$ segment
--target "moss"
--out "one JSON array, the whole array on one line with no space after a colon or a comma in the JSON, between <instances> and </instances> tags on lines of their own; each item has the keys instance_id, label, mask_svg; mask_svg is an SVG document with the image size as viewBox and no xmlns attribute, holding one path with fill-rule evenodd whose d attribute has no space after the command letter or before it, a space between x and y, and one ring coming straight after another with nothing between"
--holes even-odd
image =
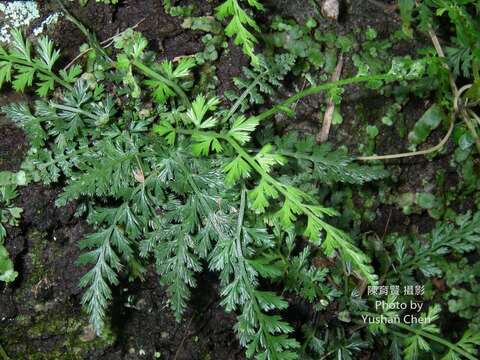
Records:
<instances>
[{"instance_id":1,"label":"moss","mask_svg":"<svg viewBox=\"0 0 480 360\"><path fill-rule=\"evenodd\" d=\"M88 358L91 352L100 350L112 345L115 340L114 334L107 331L100 337L95 336L90 326L86 315L80 312L67 302L63 303L53 300L42 302L38 300L36 292L44 286L52 283L49 279L53 278L52 269L46 259L52 256L61 256L61 247L54 246L48 239L45 233L31 230L28 234L29 250L25 257L25 279L20 289L16 291L16 303L21 305L21 313L14 320L3 325L0 334L0 341L8 354L13 358L23 358L26 354L31 360L44 359L52 360L61 359L81 359ZM40 340L42 344L41 349L37 346Z\"/></svg>"},{"instance_id":2,"label":"moss","mask_svg":"<svg viewBox=\"0 0 480 360\"><path fill-rule=\"evenodd\" d=\"M75 315L68 311L52 311L35 316L28 316L22 315L16 318L14 322L7 325L0 336L0 340L9 354L14 355L23 355L28 354L30 359L47 359L51 360L62 359L82 359L86 357L90 351L102 349L112 345L115 339L111 333L100 337L89 337L84 335L91 330L86 317L82 314ZM43 343L47 342L49 346L42 346L42 350L39 351L35 345L36 341L41 339Z\"/></svg>"},{"instance_id":3,"label":"moss","mask_svg":"<svg viewBox=\"0 0 480 360\"><path fill-rule=\"evenodd\" d=\"M47 245L46 234L35 230L28 232L27 236L29 244L31 244L25 258L25 271L21 274L25 279L21 288L17 291L15 296L16 302L29 306L34 306L35 302L35 294L42 281L46 281L52 274L47 268L43 260L43 252Z\"/></svg>"}]
</instances>

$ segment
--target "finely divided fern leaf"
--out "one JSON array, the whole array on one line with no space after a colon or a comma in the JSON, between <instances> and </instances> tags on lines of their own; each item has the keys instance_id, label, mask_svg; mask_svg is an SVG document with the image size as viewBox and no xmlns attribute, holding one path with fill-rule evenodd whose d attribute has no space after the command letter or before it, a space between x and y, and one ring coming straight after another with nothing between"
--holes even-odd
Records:
<instances>
[{"instance_id":1,"label":"finely divided fern leaf","mask_svg":"<svg viewBox=\"0 0 480 360\"><path fill-rule=\"evenodd\" d=\"M424 319L423 323L420 323L419 328L420 331L415 331L412 335L405 338L404 356L406 360L413 360L417 359L422 352L429 352L431 349L429 342L425 339L430 339L423 334L436 334L440 332L438 325L432 323L437 320L441 311L441 305L435 304L430 306L427 314L423 313L419 316Z\"/></svg>"},{"instance_id":2,"label":"finely divided fern leaf","mask_svg":"<svg viewBox=\"0 0 480 360\"><path fill-rule=\"evenodd\" d=\"M23 103L12 103L1 108L1 111L5 113L14 123L25 131L29 140L31 145L35 148L40 148L44 145L47 135L45 131L42 126L42 119L32 114L30 109L27 104Z\"/></svg>"},{"instance_id":3,"label":"finely divided fern leaf","mask_svg":"<svg viewBox=\"0 0 480 360\"><path fill-rule=\"evenodd\" d=\"M430 277L443 275L440 269L435 263L435 258L454 252L462 254L469 252L477 247L480 243L480 212L473 214L467 213L457 218L456 224L442 223L438 223L431 233L427 235L428 241L416 241L412 244L413 254L406 254L404 240L400 238L396 245L396 255L399 263L398 272L403 276L407 276L415 270L419 270L426 276Z\"/></svg>"},{"instance_id":4,"label":"finely divided fern leaf","mask_svg":"<svg viewBox=\"0 0 480 360\"><path fill-rule=\"evenodd\" d=\"M112 246L112 237L119 231L113 227L91 234L81 241L80 245L82 249L92 249L80 256L77 262L81 265L88 264L94 265L82 278L80 282L80 286L86 288L82 299L82 303L86 308L89 314L91 322L99 334L104 327L105 313L109 302L112 298L111 286L118 285L118 273L122 268L121 261Z\"/></svg>"},{"instance_id":5,"label":"finely divided fern leaf","mask_svg":"<svg viewBox=\"0 0 480 360\"><path fill-rule=\"evenodd\" d=\"M187 79L191 74L191 70L195 65L195 60L192 58L182 58L175 68L171 61L165 60L159 64L157 68L159 72L164 77L153 76L144 81L145 85L146 85L153 90L153 98L159 103L163 104L168 99L176 94L175 87L177 82ZM189 83L185 83L184 86L188 88Z\"/></svg>"},{"instance_id":6,"label":"finely divided fern leaf","mask_svg":"<svg viewBox=\"0 0 480 360\"><path fill-rule=\"evenodd\" d=\"M21 30L17 29L13 29L11 34L12 38L12 48L11 53L18 58L27 62L31 62L31 43L22 36Z\"/></svg>"},{"instance_id":7,"label":"finely divided fern leaf","mask_svg":"<svg viewBox=\"0 0 480 360\"><path fill-rule=\"evenodd\" d=\"M250 141L250 135L256 128L259 124L258 120L254 117L248 118L248 119L243 115L236 118L231 128L228 133L230 136L242 145Z\"/></svg>"},{"instance_id":8,"label":"finely divided fern leaf","mask_svg":"<svg viewBox=\"0 0 480 360\"><path fill-rule=\"evenodd\" d=\"M255 21L240 5L238 0L226 0L225 2L216 8L216 17L221 20L231 17L231 19L225 30L226 35L229 37L234 37L234 41L236 45L241 45L245 54L249 56L253 65L258 65L259 61L257 56L254 51L254 45L258 42L256 38L249 29L250 28L256 31L260 31ZM253 0L248 0L249 5L259 11L263 10L263 6L259 1Z\"/></svg>"},{"instance_id":9,"label":"finely divided fern leaf","mask_svg":"<svg viewBox=\"0 0 480 360\"><path fill-rule=\"evenodd\" d=\"M195 125L195 127L202 129L206 129L214 127L217 123L217 120L213 117L204 118L209 111L214 111L220 102L218 98L214 97L207 99L204 95L199 95L192 103L192 107L187 111L186 115L187 119Z\"/></svg>"},{"instance_id":10,"label":"finely divided fern leaf","mask_svg":"<svg viewBox=\"0 0 480 360\"><path fill-rule=\"evenodd\" d=\"M18 71L17 72L14 76L14 79L12 83L15 90L19 92L24 92L25 88L28 86L30 87L33 83L33 81L35 73L35 68L27 66L19 65L14 68Z\"/></svg>"},{"instance_id":11,"label":"finely divided fern leaf","mask_svg":"<svg viewBox=\"0 0 480 360\"><path fill-rule=\"evenodd\" d=\"M37 93L38 95L44 97L54 88L55 83L59 83L69 90L71 88L69 84L75 80L81 71L78 65L73 67L69 72L61 71L62 79L53 72L53 68L60 56L60 52L53 47L53 42L46 37L41 37L38 42L35 48L35 54L32 56L32 45L30 41L24 38L20 30L16 29L12 31L12 41L7 50L0 47L0 88L5 83L12 82L13 87L16 91L23 92L28 87L33 85L35 77L39 79Z\"/></svg>"},{"instance_id":12,"label":"finely divided fern leaf","mask_svg":"<svg viewBox=\"0 0 480 360\"><path fill-rule=\"evenodd\" d=\"M249 68L245 67L242 69L243 77L234 78L233 82L240 92L246 93L245 99L242 103L242 110L246 109L249 104L265 104L264 95L273 95L281 85L286 76L292 69L295 64L296 58L293 54L276 54L272 60L268 59L261 55L258 56L260 66L253 68ZM225 96L232 101L238 100L238 95L231 91L226 91Z\"/></svg>"},{"instance_id":13,"label":"finely divided fern leaf","mask_svg":"<svg viewBox=\"0 0 480 360\"><path fill-rule=\"evenodd\" d=\"M479 354L478 349L480 346L480 332L475 332L469 329L464 333L462 337L455 345L466 353L476 357ZM446 355L440 359L443 360L462 360L461 356L456 352L454 350L450 349Z\"/></svg>"},{"instance_id":14,"label":"finely divided fern leaf","mask_svg":"<svg viewBox=\"0 0 480 360\"><path fill-rule=\"evenodd\" d=\"M327 184L338 182L342 182L360 185L372 181L386 177L389 173L380 167L361 165L355 162L354 158L341 149L333 150L329 144L316 145L313 137L299 138L298 133L292 132L281 138L277 138L275 142L280 150L279 152L284 155L297 161L298 166L301 170L310 172L319 180Z\"/></svg>"},{"instance_id":15,"label":"finely divided fern leaf","mask_svg":"<svg viewBox=\"0 0 480 360\"><path fill-rule=\"evenodd\" d=\"M249 177L251 171L251 167L241 156L237 156L236 158L229 163L224 167L224 171L226 174L225 181L227 185L232 185L236 183L241 177L245 179Z\"/></svg>"},{"instance_id":16,"label":"finely divided fern leaf","mask_svg":"<svg viewBox=\"0 0 480 360\"><path fill-rule=\"evenodd\" d=\"M194 239L186 226L180 225L172 225L169 230L165 229L161 229L163 236L159 239L160 243L155 252L157 271L162 276L161 283L166 286L171 300L171 305L174 311L176 319L180 320L190 297L190 287L196 287L197 283L194 274L201 271L202 267L197 257L194 253Z\"/></svg>"},{"instance_id":17,"label":"finely divided fern leaf","mask_svg":"<svg viewBox=\"0 0 480 360\"><path fill-rule=\"evenodd\" d=\"M256 359L264 359L291 360L299 358L296 349L301 345L288 335L293 332L293 328L278 315L269 312L284 309L289 305L282 297L273 292L261 291L257 288L259 284L259 276L270 278L278 278L281 273L268 257L254 257L255 250L248 235L250 233L244 222L244 213L246 205L246 194L243 190L241 197L241 203L234 240L225 239L217 244L217 255L214 259L217 269L221 271L222 295L222 305L226 307L227 311L232 311L239 308L241 312L237 319L235 329L242 345L246 347L246 354L249 358L255 356ZM221 264L216 258L222 256Z\"/></svg>"},{"instance_id":18,"label":"finely divided fern leaf","mask_svg":"<svg viewBox=\"0 0 480 360\"><path fill-rule=\"evenodd\" d=\"M45 36L44 36L39 39L38 43L37 52L40 57L41 62L48 70L52 70L53 66L60 56L60 51L53 48L53 42Z\"/></svg>"}]
</instances>

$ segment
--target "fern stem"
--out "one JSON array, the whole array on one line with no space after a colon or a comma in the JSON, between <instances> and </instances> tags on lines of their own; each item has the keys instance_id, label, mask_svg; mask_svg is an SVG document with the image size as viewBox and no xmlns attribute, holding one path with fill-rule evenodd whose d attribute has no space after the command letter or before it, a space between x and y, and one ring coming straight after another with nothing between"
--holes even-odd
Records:
<instances>
[{"instance_id":1,"label":"fern stem","mask_svg":"<svg viewBox=\"0 0 480 360\"><path fill-rule=\"evenodd\" d=\"M441 150L449 139L454 129L455 119L456 116L455 113L452 113L451 119L448 131L438 144L434 146L424 150L386 155L381 155L363 156L355 158L361 161L370 161L396 159L423 155L427 155Z\"/></svg>"},{"instance_id":2,"label":"fern stem","mask_svg":"<svg viewBox=\"0 0 480 360\"><path fill-rule=\"evenodd\" d=\"M471 354L465 351L456 345L442 338L425 331L413 327L399 322L393 322L391 325L395 326L413 333L419 336L424 337L443 345L455 352L465 357L470 360L477 360L477 358ZM375 317L379 315L375 313L365 312L360 313L367 316Z\"/></svg>"},{"instance_id":3,"label":"fern stem","mask_svg":"<svg viewBox=\"0 0 480 360\"><path fill-rule=\"evenodd\" d=\"M131 63L142 72L149 77L164 83L170 87L179 95L182 100L183 104L188 108L192 107L191 106L190 100L183 90L174 82L166 78L160 74L155 71L151 69L139 60L136 60Z\"/></svg>"},{"instance_id":4,"label":"fern stem","mask_svg":"<svg viewBox=\"0 0 480 360\"><path fill-rule=\"evenodd\" d=\"M239 212L237 224L236 235L237 255L238 257L243 259L243 252L241 244L241 236L242 228L243 224L246 201L246 192L245 188L243 188L241 194L241 199Z\"/></svg>"},{"instance_id":5,"label":"fern stem","mask_svg":"<svg viewBox=\"0 0 480 360\"><path fill-rule=\"evenodd\" d=\"M357 76L349 78L331 82L326 83L308 88L292 96L283 102L255 116L254 117L260 122L272 116L278 112L282 112L284 108L289 106L301 99L308 96L320 93L320 92L334 88L351 84L366 82L371 81L380 81L393 80L398 78L394 75L388 74L373 75L367 76Z\"/></svg>"},{"instance_id":6,"label":"fern stem","mask_svg":"<svg viewBox=\"0 0 480 360\"><path fill-rule=\"evenodd\" d=\"M77 27L85 36L90 46L96 50L110 62L113 62L101 45L95 35L91 32L77 19L68 11L61 0L56 0L65 15L65 17Z\"/></svg>"},{"instance_id":7,"label":"fern stem","mask_svg":"<svg viewBox=\"0 0 480 360\"><path fill-rule=\"evenodd\" d=\"M51 78L56 82L66 88L67 90L72 91L73 87L67 82L63 80L53 72L35 64L35 63L31 62L12 56L4 56L0 55L0 60L2 61L6 61L11 63L15 63L19 65L30 67L34 68L37 71L42 73Z\"/></svg>"},{"instance_id":8,"label":"fern stem","mask_svg":"<svg viewBox=\"0 0 480 360\"><path fill-rule=\"evenodd\" d=\"M465 351L456 345L442 338L425 331L411 327L402 323L394 323L393 325L403 329L414 333L417 335L427 338L443 345L447 347L457 353L465 357L470 360L476 360L477 358L473 355Z\"/></svg>"},{"instance_id":9,"label":"fern stem","mask_svg":"<svg viewBox=\"0 0 480 360\"><path fill-rule=\"evenodd\" d=\"M74 113L81 114L93 120L98 121L99 119L98 117L91 113L86 111L79 108L71 107L66 105L62 105L53 103L51 103L51 106L57 109L67 111Z\"/></svg>"}]
</instances>

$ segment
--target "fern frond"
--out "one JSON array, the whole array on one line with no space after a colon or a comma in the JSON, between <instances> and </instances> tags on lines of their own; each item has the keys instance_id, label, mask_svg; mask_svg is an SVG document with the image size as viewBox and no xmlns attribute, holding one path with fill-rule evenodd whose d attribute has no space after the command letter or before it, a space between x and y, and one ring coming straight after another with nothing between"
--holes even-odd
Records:
<instances>
[{"instance_id":1,"label":"fern frond","mask_svg":"<svg viewBox=\"0 0 480 360\"><path fill-rule=\"evenodd\" d=\"M225 34L229 37L234 37L234 41L236 45L241 45L244 52L247 56L249 56L253 65L258 65L259 61L254 49L255 44L258 42L256 38L249 29L250 28L256 31L260 31L254 19L250 16L247 13L239 4L238 0L226 0L225 2L216 8L216 15L219 20L223 20L230 17L231 19L225 30ZM263 6L258 0L248 0L249 5L259 11L263 10Z\"/></svg>"},{"instance_id":2,"label":"fern frond","mask_svg":"<svg viewBox=\"0 0 480 360\"><path fill-rule=\"evenodd\" d=\"M338 149L334 151L329 144L317 145L312 137L299 138L297 133L293 132L282 138L277 138L275 142L280 150L281 154L297 161L300 170L311 172L315 178L327 184L337 182L341 182L360 185L369 182L385 178L389 173L380 167L361 165L355 162L354 157L348 155L345 150Z\"/></svg>"},{"instance_id":3,"label":"fern frond","mask_svg":"<svg viewBox=\"0 0 480 360\"><path fill-rule=\"evenodd\" d=\"M248 235L250 231L244 225L244 213L246 205L246 192L243 190L235 237L235 241L220 241L214 251L215 256L211 260L211 267L221 271L222 289L221 294L223 298L222 304L228 311L241 310L235 329L238 335L241 345L246 347L246 357L255 357L259 359L278 359L285 360L298 358L296 350L300 345L295 339L290 338L289 335L294 329L278 315L270 314L272 310L281 310L288 307L288 303L275 293L257 290L259 283L259 269L263 276L274 278L279 276L278 271L271 265L269 260L254 257L254 251Z\"/></svg>"},{"instance_id":4,"label":"fern frond","mask_svg":"<svg viewBox=\"0 0 480 360\"><path fill-rule=\"evenodd\" d=\"M183 151L173 151L165 154L164 160L160 165L158 178L162 179L162 183L174 191L163 206L164 214L162 221L157 222L155 230L147 234L147 239L142 242L143 254L150 250L154 252L157 270L161 277L161 283L166 286L171 299L171 304L177 320L181 319L190 297L191 289L197 285L195 274L202 270L200 259L206 259L210 253L212 246L220 239L230 239L231 218L228 213L228 203L219 203L212 188L221 193L224 189L221 173L206 167L204 160L190 160ZM180 224L177 219L183 219Z\"/></svg>"},{"instance_id":5,"label":"fern frond","mask_svg":"<svg viewBox=\"0 0 480 360\"><path fill-rule=\"evenodd\" d=\"M303 215L307 217L308 221L304 234L313 242L318 244L321 236L321 231L325 232L325 238L321 244L327 255L332 256L334 251L339 251L346 261L351 261L353 264L367 281L373 284L377 282L377 277L374 273L373 267L369 265L370 259L354 245L348 235L342 231L330 225L322 219L325 216L331 216L337 213L331 209L316 204L312 204L312 197L304 192L292 186L284 184L280 181L273 178L259 163L231 138L225 138L228 142L235 150L239 155L237 159L242 160L257 172L260 176L274 187L283 196L284 200L283 205L275 215L282 227L286 230L292 227L293 223L299 215ZM236 173L237 177L233 178L238 180L238 174L242 174L241 170Z\"/></svg>"},{"instance_id":6,"label":"fern frond","mask_svg":"<svg viewBox=\"0 0 480 360\"><path fill-rule=\"evenodd\" d=\"M245 93L246 100L242 102L242 110L247 109L247 104L264 104L265 100L265 95L273 95L278 87L280 87L287 74L292 70L296 60L295 56L291 54L276 54L272 60L264 58L262 55L258 55L259 62L259 66L252 69L245 67L242 69L243 77L237 77L233 79L235 85L241 93ZM232 91L228 91L225 95L232 101L238 100L238 95Z\"/></svg>"},{"instance_id":7,"label":"fern frond","mask_svg":"<svg viewBox=\"0 0 480 360\"><path fill-rule=\"evenodd\" d=\"M78 265L92 264L95 265L81 278L80 286L86 288L82 299L82 303L85 307L90 317L91 322L97 332L100 333L104 327L104 323L106 316L106 310L109 302L112 298L112 294L111 287L119 284L118 274L122 268L120 259L112 247L114 233L118 233L114 225L104 230L91 234L80 242L81 249L92 249L78 257Z\"/></svg>"},{"instance_id":8,"label":"fern frond","mask_svg":"<svg viewBox=\"0 0 480 360\"><path fill-rule=\"evenodd\" d=\"M462 254L466 253L476 248L480 242L480 212L474 214L468 213L458 217L456 224L442 223L438 223L431 234L427 234L428 241L423 242L419 241L415 241L412 245L413 255L407 254L405 248L404 240L400 240L397 244L397 250L396 255L400 265L397 272L405 276L411 273L418 268L426 277L441 276L442 272L435 264L435 258L454 252Z\"/></svg>"},{"instance_id":9,"label":"fern frond","mask_svg":"<svg viewBox=\"0 0 480 360\"><path fill-rule=\"evenodd\" d=\"M201 271L202 267L198 259L193 252L194 246L194 238L186 228L181 225L171 225L168 230L164 229L159 230L164 233L159 240L159 244L156 248L155 252L157 272L162 276L161 283L166 286L177 321L181 319L183 313L187 305L187 302L190 297L190 287L196 287L197 283L194 274Z\"/></svg>"},{"instance_id":10,"label":"fern frond","mask_svg":"<svg viewBox=\"0 0 480 360\"><path fill-rule=\"evenodd\" d=\"M28 105L24 103L11 103L1 108L1 111L5 113L9 119L10 119L18 126L25 131L30 142L33 147L37 148L41 148L44 144L47 137L47 134L42 125L42 119L32 114L30 109Z\"/></svg>"},{"instance_id":11,"label":"fern frond","mask_svg":"<svg viewBox=\"0 0 480 360\"><path fill-rule=\"evenodd\" d=\"M467 330L462 337L455 345L462 350L468 354L470 354L473 356L478 356L479 352L477 351L480 346L480 333L476 333L471 330ZM440 359L443 360L460 360L461 358L460 354L451 349L450 349L446 355Z\"/></svg>"},{"instance_id":12,"label":"fern frond","mask_svg":"<svg viewBox=\"0 0 480 360\"><path fill-rule=\"evenodd\" d=\"M68 77L63 76L59 77L53 72L53 68L60 56L60 52L53 48L53 42L46 37L41 37L35 49L36 54L32 54L32 45L30 41L24 37L19 29L14 29L11 34L12 41L7 50L0 47L0 88L5 83L11 82L15 90L21 92L25 91L27 87L32 86L35 78L38 78L37 93L41 96L45 96L54 89L55 84L61 84L66 90L71 90L71 84L79 74L79 66L76 66L73 71L71 70ZM64 72L64 75L68 74Z\"/></svg>"},{"instance_id":13,"label":"fern frond","mask_svg":"<svg viewBox=\"0 0 480 360\"><path fill-rule=\"evenodd\" d=\"M82 299L82 303L89 314L91 322L99 334L104 327L107 308L112 297L111 288L119 284L119 273L128 266L132 266L136 263L134 250L137 239L140 235L140 223L130 206L128 200L116 208L106 208L92 209L88 221L101 229L89 235L80 241L80 248L86 251L78 259L79 265L94 265L81 279L80 286L86 288Z\"/></svg>"},{"instance_id":14,"label":"fern frond","mask_svg":"<svg viewBox=\"0 0 480 360\"><path fill-rule=\"evenodd\" d=\"M236 118L229 131L228 134L230 136L242 145L250 141L250 135L256 128L259 124L258 120L253 117L248 119L242 115Z\"/></svg>"},{"instance_id":15,"label":"fern frond","mask_svg":"<svg viewBox=\"0 0 480 360\"><path fill-rule=\"evenodd\" d=\"M60 56L60 51L53 48L53 43L47 36L41 36L38 42L37 52L40 57L41 64L51 71L54 65Z\"/></svg>"},{"instance_id":16,"label":"fern frond","mask_svg":"<svg viewBox=\"0 0 480 360\"><path fill-rule=\"evenodd\" d=\"M285 230L291 228L295 220L302 215L306 217L308 221L304 233L313 242L320 245L320 240L323 231L325 238L321 244L326 253L331 257L336 250L341 254L345 261L350 262L358 269L359 273L370 283L376 283L376 277L368 257L353 245L347 234L325 222L322 217L336 215L335 211L313 203L313 197L296 187L283 183L272 176L273 165L285 163L285 156L295 156L288 153L275 153L272 146L267 144L255 157L249 154L238 141L244 142L248 141L250 133L254 131L258 124L256 117L248 119L241 117L235 121L226 135L202 131L198 129L193 130L175 129L167 130L171 132L177 132L191 135L193 139L203 137L209 141L205 142L209 147L214 138L226 142L237 155L234 159L224 166L226 185L233 185L241 179L250 177L252 170L261 177L261 186L257 187L251 196L255 204L255 210L261 212L265 210L268 203L267 198L280 194L283 199L283 204L277 212L274 217ZM349 174L351 178L355 173L357 181L365 181L369 172L352 164L353 169ZM206 154L208 149L204 149Z\"/></svg>"},{"instance_id":17,"label":"fern frond","mask_svg":"<svg viewBox=\"0 0 480 360\"><path fill-rule=\"evenodd\" d=\"M137 165L135 156L139 153L126 151L122 148L122 142L115 142L105 141L98 145L104 157L97 159L93 158L82 164L77 165L82 170L81 175L74 177L65 188L63 192L57 200L57 204L65 204L70 201L86 195L93 196L121 196L124 190L134 183L133 173Z\"/></svg>"}]
</instances>

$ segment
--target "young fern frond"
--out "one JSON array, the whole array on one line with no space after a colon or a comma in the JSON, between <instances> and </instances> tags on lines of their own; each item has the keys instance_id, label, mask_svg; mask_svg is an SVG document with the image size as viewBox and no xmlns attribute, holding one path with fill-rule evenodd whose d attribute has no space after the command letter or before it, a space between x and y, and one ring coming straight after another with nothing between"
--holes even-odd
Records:
<instances>
[{"instance_id":1,"label":"young fern frond","mask_svg":"<svg viewBox=\"0 0 480 360\"><path fill-rule=\"evenodd\" d=\"M40 38L35 48L37 56L32 55L32 44L28 39L24 39L23 35L19 29L12 30L12 41L7 49L0 47L0 89L3 84L11 82L14 89L19 92L24 92L26 88L32 86L36 78L38 80L36 93L42 97L46 97L54 88L56 83L69 90L73 89L71 84L77 79L81 69L77 66L72 68L69 72L61 71L59 76L53 72L53 68L58 59L60 54L58 50L54 50L52 41L45 37Z\"/></svg>"},{"instance_id":2,"label":"young fern frond","mask_svg":"<svg viewBox=\"0 0 480 360\"><path fill-rule=\"evenodd\" d=\"M104 157L100 160L94 158L79 165L82 172L76 179L70 181L57 201L58 206L83 196L109 196L120 197L124 191L125 187L132 185L134 181L132 174L136 168L138 153L125 151L121 147L123 142L119 141L113 143L107 142L99 143L98 150L103 152Z\"/></svg>"},{"instance_id":3,"label":"young fern frond","mask_svg":"<svg viewBox=\"0 0 480 360\"><path fill-rule=\"evenodd\" d=\"M259 63L258 57L255 53L254 46L258 41L249 28L250 28L258 32L260 31L255 21L240 5L238 0L227 0L216 8L216 15L219 20L223 20L231 17L231 19L225 30L225 34L229 37L234 37L234 41L236 45L241 45L244 53L249 56L252 64L257 66ZM248 0L248 4L256 10L261 12L264 8L260 1L256 0Z\"/></svg>"},{"instance_id":4,"label":"young fern frond","mask_svg":"<svg viewBox=\"0 0 480 360\"><path fill-rule=\"evenodd\" d=\"M435 264L435 258L451 253L458 253L462 254L470 252L480 244L480 212L474 214L468 213L458 217L456 224L442 223L438 223L432 232L427 236L428 240L424 242L416 240L412 245L413 254L409 254L406 250L406 245L405 240L400 238L395 244L395 254L398 262L397 273L403 277L410 276L414 270L420 270L426 277L441 276L442 272L439 267Z\"/></svg>"}]
</instances>

